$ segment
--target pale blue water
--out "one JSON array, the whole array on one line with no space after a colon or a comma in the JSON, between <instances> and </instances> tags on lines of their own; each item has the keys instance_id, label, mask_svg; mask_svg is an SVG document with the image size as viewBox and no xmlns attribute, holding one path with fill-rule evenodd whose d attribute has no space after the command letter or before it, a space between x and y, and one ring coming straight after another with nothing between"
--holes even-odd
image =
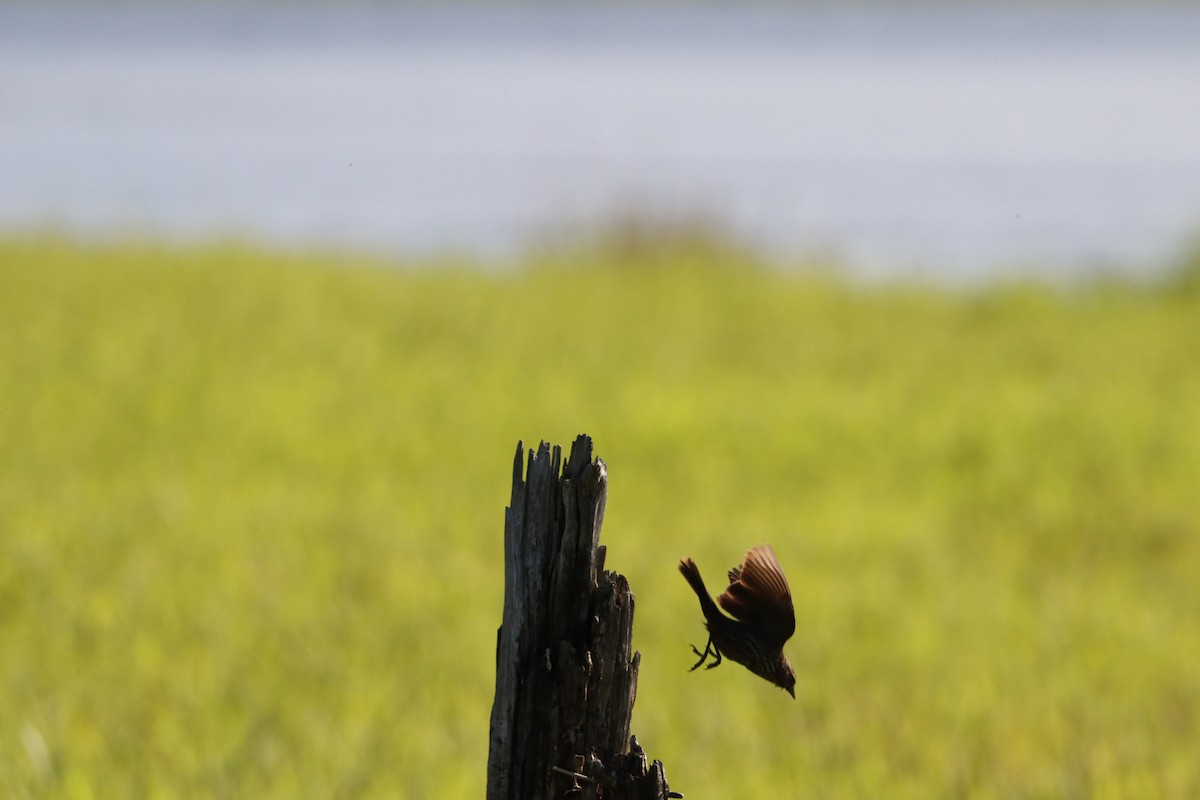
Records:
<instances>
[{"instance_id":1,"label":"pale blue water","mask_svg":"<svg viewBox=\"0 0 1200 800\"><path fill-rule=\"evenodd\" d=\"M0 7L0 228L53 224L90 236L131 230L187 238L234 233L276 242L419 251L453 248L501 259L548 232L585 227L631 209L668 218L697 215L719 220L739 236L774 253L829 251L867 275L913 272L968 279L1030 264L1063 276L1114 263L1136 271L1160 264L1200 225L1200 8L1101 10L700 10L412 10L379 8L211 7L37 9Z\"/></svg>"}]
</instances>

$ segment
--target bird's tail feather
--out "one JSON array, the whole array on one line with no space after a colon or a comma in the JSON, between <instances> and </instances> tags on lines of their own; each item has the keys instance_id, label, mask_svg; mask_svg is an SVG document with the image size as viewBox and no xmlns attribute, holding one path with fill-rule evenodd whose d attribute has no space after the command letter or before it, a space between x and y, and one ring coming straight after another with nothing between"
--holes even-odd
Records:
<instances>
[{"instance_id":1,"label":"bird's tail feather","mask_svg":"<svg viewBox=\"0 0 1200 800\"><path fill-rule=\"evenodd\" d=\"M679 565L679 569L699 599L706 620L721 616L719 609L709 594L706 588L697 566L691 558L683 558Z\"/></svg>"}]
</instances>

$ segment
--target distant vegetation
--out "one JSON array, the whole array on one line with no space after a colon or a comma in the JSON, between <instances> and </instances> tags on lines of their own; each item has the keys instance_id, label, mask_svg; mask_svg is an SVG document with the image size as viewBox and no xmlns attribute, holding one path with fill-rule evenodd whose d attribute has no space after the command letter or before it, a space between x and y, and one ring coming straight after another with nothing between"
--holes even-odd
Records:
<instances>
[{"instance_id":1,"label":"distant vegetation","mask_svg":"<svg viewBox=\"0 0 1200 800\"><path fill-rule=\"evenodd\" d=\"M1200 797L1200 368L1200 294L1193 260L1158 287L1105 282L1065 289L1026 283L960 291L917 285L855 286L824 274L767 270L736 248L650 239L547 252L510 271L271 253L247 247L82 246L48 236L0 239L0 789L4 797L464 798L482 796L501 596L501 536L514 445L591 434L609 467L608 563L632 581L642 672L634 728L650 755L663 759L673 787L694 798ZM697 606L674 564L690 554L713 579L759 541L771 541L791 579L799 625L788 652L799 676L796 701L735 666L686 674L704 637Z\"/></svg>"}]
</instances>

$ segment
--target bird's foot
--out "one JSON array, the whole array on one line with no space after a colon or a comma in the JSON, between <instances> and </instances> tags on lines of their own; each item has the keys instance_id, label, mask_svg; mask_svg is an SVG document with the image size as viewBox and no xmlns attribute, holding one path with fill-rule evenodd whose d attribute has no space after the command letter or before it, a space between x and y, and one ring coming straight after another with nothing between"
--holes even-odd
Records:
<instances>
[{"instance_id":1,"label":"bird's foot","mask_svg":"<svg viewBox=\"0 0 1200 800\"><path fill-rule=\"evenodd\" d=\"M703 652L700 651L695 645L691 645L691 649L700 659L691 667L689 671L694 671L700 667L711 654L715 660L706 667L710 669L720 664L723 659L719 650L713 643L710 637Z\"/></svg>"}]
</instances>

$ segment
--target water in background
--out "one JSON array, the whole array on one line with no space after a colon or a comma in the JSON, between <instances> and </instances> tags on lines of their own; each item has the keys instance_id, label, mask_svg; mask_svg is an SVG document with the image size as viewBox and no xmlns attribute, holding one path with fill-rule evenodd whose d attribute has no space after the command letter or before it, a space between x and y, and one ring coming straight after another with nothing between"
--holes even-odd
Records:
<instances>
[{"instance_id":1,"label":"water in background","mask_svg":"<svg viewBox=\"0 0 1200 800\"><path fill-rule=\"evenodd\" d=\"M1171 255L1200 222L1200 9L994 10L985 8L857 9L410 9L182 5L130 10L90 6L66 9L0 8L0 228L51 224L88 235L132 231L184 237L237 234L273 241L413 251L451 249L504 258L545 233L581 228L627 213L714 219L757 246L779 253L827 251L863 274L900 274L913 271L964 280L1030 264L1062 277L1100 266L1146 269Z\"/></svg>"}]
</instances>

